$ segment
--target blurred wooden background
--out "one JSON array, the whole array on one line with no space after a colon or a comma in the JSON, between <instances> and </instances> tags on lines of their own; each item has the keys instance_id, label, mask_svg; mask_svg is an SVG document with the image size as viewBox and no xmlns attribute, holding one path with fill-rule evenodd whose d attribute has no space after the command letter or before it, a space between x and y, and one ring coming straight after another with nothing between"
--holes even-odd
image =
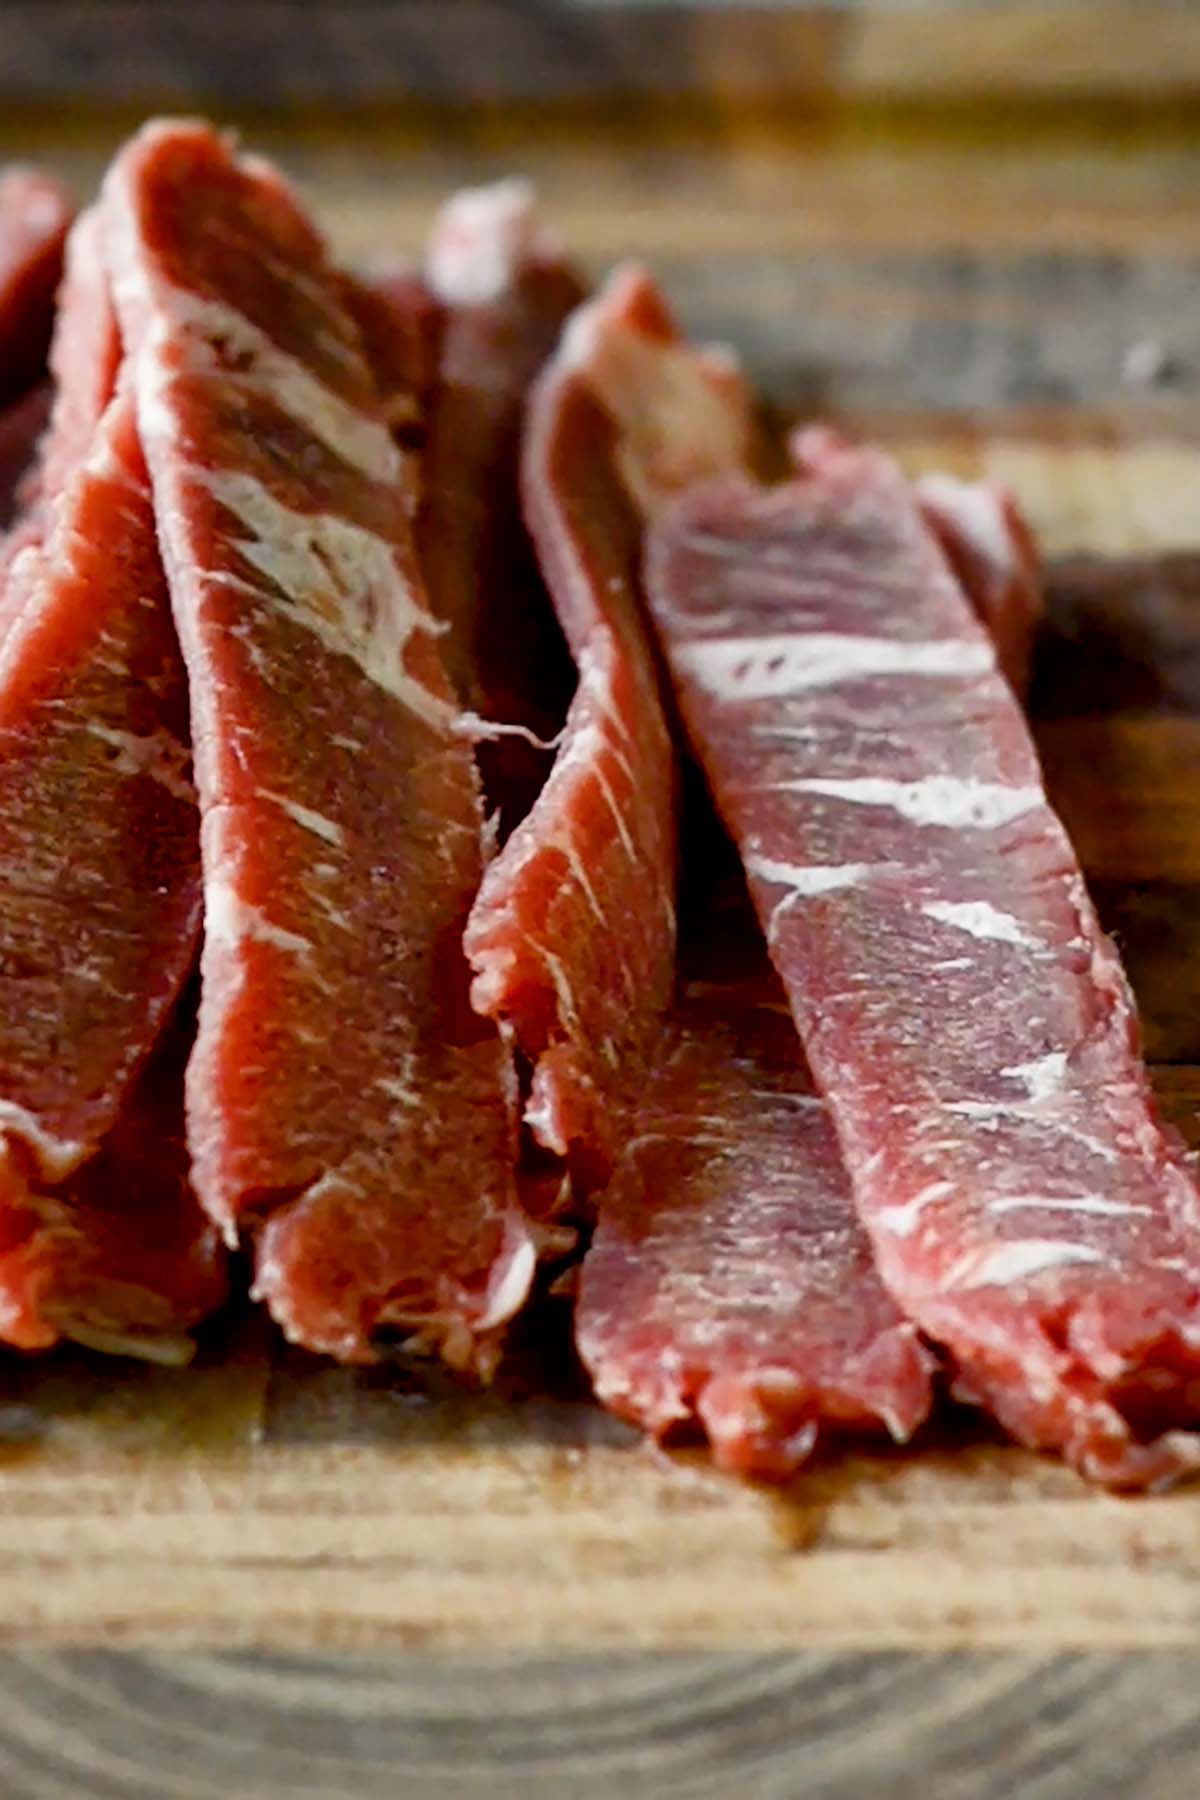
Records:
<instances>
[{"instance_id":1,"label":"blurred wooden background","mask_svg":"<svg viewBox=\"0 0 1200 1800\"><path fill-rule=\"evenodd\" d=\"M514 0L101 0L6 0L0 8L0 100L11 104L398 107L414 105L613 102L639 99L795 105L941 103L963 106L1124 101L1142 108L1186 101L1200 92L1200 10L1188 0L840 0L831 4L665 4L660 0Z\"/></svg>"}]
</instances>

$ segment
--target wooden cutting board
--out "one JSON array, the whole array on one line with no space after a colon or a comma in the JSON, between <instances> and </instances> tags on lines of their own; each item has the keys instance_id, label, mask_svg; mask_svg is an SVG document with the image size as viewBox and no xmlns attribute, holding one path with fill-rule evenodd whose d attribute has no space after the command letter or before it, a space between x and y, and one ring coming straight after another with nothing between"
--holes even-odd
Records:
<instances>
[{"instance_id":1,"label":"wooden cutting board","mask_svg":"<svg viewBox=\"0 0 1200 1800\"><path fill-rule=\"evenodd\" d=\"M285 1350L249 1315L216 1330L186 1373L119 1365L73 1353L0 1367L0 1786L6 1796L491 1794L1116 1796L1191 1794L1200 1629L1200 1494L1117 1500L963 1422L909 1455L855 1453L812 1469L779 1495L720 1478L699 1453L656 1453L580 1396L558 1320L518 1350L501 1388L482 1398L410 1372L342 1372ZM1011 480L1043 538L1052 592L1033 705L1050 781L1135 980L1163 1105L1200 1143L1200 136L1148 127L1131 140L872 123L801 130L731 119L530 134L529 122L479 121L441 146L402 124L311 119L253 127L254 143L287 159L348 254L416 248L435 201L452 185L523 166L538 179L562 228L597 269L621 253L649 258L694 328L737 342L770 399L785 412L833 412L892 442L911 466L985 470ZM120 127L11 119L0 125L0 153L46 154L89 188Z\"/></svg>"}]
</instances>

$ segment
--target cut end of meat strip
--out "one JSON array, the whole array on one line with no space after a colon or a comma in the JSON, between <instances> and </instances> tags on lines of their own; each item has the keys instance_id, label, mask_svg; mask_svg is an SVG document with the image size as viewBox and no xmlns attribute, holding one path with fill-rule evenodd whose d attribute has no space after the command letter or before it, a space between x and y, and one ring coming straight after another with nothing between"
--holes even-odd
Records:
<instances>
[{"instance_id":1,"label":"cut end of meat strip","mask_svg":"<svg viewBox=\"0 0 1200 1800\"><path fill-rule=\"evenodd\" d=\"M62 268L63 242L73 214L72 202L62 185L47 172L18 166L0 174L0 404L15 400L42 377L53 325L55 295Z\"/></svg>"},{"instance_id":2,"label":"cut end of meat strip","mask_svg":"<svg viewBox=\"0 0 1200 1800\"><path fill-rule=\"evenodd\" d=\"M506 1327L528 1299L537 1261L536 1245L523 1214L515 1207L495 1219L485 1238L476 1230L468 1245L431 1245L429 1231L418 1223L400 1257L394 1199L360 1185L354 1166L328 1178L269 1218L259 1241L253 1294L265 1302L288 1339L348 1363L375 1361L387 1349L437 1356L458 1372L489 1381L502 1353ZM453 1272L478 1267L479 1280L469 1287ZM428 1185L429 1169L425 1164L414 1170L414 1180Z\"/></svg>"},{"instance_id":3,"label":"cut end of meat strip","mask_svg":"<svg viewBox=\"0 0 1200 1800\"><path fill-rule=\"evenodd\" d=\"M1116 1490L1165 1489L1200 1470L1200 1435L1178 1426L1195 1424L1200 1363L1200 1289L1176 1269L1142 1267L1125 1283L1106 1272L1099 1250L1087 1266L1094 1281L1075 1278L1070 1248L1058 1237L992 1250L993 1275L979 1254L978 1288L964 1269L962 1301L942 1291L919 1304L924 1328L958 1357L957 1397L988 1408L1018 1440L1034 1448L1058 1451L1085 1479ZM1004 1275L1004 1258L1014 1270L1023 1259L1034 1272L1039 1257L1046 1272L1023 1279Z\"/></svg>"},{"instance_id":4,"label":"cut end of meat strip","mask_svg":"<svg viewBox=\"0 0 1200 1800\"><path fill-rule=\"evenodd\" d=\"M1028 687L1033 646L1043 609L1039 563L1033 535L1009 489L994 482L968 482L944 473L930 473L917 481L916 490L924 517L937 536L966 595L995 644L1001 668L1017 695L1024 695Z\"/></svg>"},{"instance_id":5,"label":"cut end of meat strip","mask_svg":"<svg viewBox=\"0 0 1200 1800\"><path fill-rule=\"evenodd\" d=\"M505 837L528 811L545 781L548 764L544 744L559 731L570 697L572 668L522 521L518 484L521 432L529 386L556 345L564 321L584 295L583 283L536 217L531 189L506 183L453 198L435 222L427 258L430 287L440 298L440 325L422 461L423 503L418 522L418 552L431 606L447 628L440 644L448 675L467 713L479 721L476 751L488 807ZM463 268L489 270L488 280L462 279Z\"/></svg>"},{"instance_id":6,"label":"cut end of meat strip","mask_svg":"<svg viewBox=\"0 0 1200 1800\"><path fill-rule=\"evenodd\" d=\"M764 1481L788 1480L830 1431L886 1432L905 1442L929 1412L932 1360L879 1281L866 1234L858 1221L832 1122L813 1088L781 991L756 943L757 927L741 908L716 914L676 1009L650 1085L610 1183L598 1201L599 1222L581 1273L576 1315L579 1351L603 1403L660 1437L693 1418L704 1428L719 1466Z\"/></svg>"},{"instance_id":7,"label":"cut end of meat strip","mask_svg":"<svg viewBox=\"0 0 1200 1800\"><path fill-rule=\"evenodd\" d=\"M227 1258L217 1230L205 1217L190 1185L183 1112L183 1071L192 1036L187 1014L171 1022L96 1154L53 1192L33 1175L30 1159L10 1142L0 1163L0 1339L26 1350L48 1349L64 1337L94 1350L171 1364L187 1362L195 1349L189 1331L224 1304L228 1290Z\"/></svg>"},{"instance_id":8,"label":"cut end of meat strip","mask_svg":"<svg viewBox=\"0 0 1200 1800\"><path fill-rule=\"evenodd\" d=\"M420 474L416 452L424 442L440 313L436 303L418 279L397 277L389 284L341 275L343 299L357 327L383 414L398 445L405 451L405 477L409 484L409 509L415 516L419 496Z\"/></svg>"},{"instance_id":9,"label":"cut end of meat strip","mask_svg":"<svg viewBox=\"0 0 1200 1800\"><path fill-rule=\"evenodd\" d=\"M563 370L576 374L611 421L616 468L643 520L673 497L720 472L748 466L755 443L751 393L734 352L720 345L694 346L685 340L659 288L640 266L629 264L614 270L600 296L576 311L564 335L560 358Z\"/></svg>"},{"instance_id":10,"label":"cut end of meat strip","mask_svg":"<svg viewBox=\"0 0 1200 1800\"><path fill-rule=\"evenodd\" d=\"M471 995L478 1010L510 1026L534 1070L526 1119L542 1147L571 1159L581 1192L605 1177L624 1133L629 1101L643 1087L673 985L676 772L654 664L641 622L639 568L644 508L661 503L674 484L743 463L748 450L749 412L746 390L726 363L683 343L655 286L640 271L624 270L571 318L557 352L535 385L528 412L522 472L525 514L549 591L580 675L552 772L532 810L486 873L464 940L476 976Z\"/></svg>"},{"instance_id":11,"label":"cut end of meat strip","mask_svg":"<svg viewBox=\"0 0 1200 1800\"><path fill-rule=\"evenodd\" d=\"M9 582L7 573L23 550L39 543L53 527L55 514L67 485L92 448L100 420L113 394L120 357L120 345L104 262L100 208L92 207L79 216L66 239L64 266L49 362L54 384L48 425L20 487L18 520L0 550L0 640L19 608L19 589Z\"/></svg>"},{"instance_id":12,"label":"cut end of meat strip","mask_svg":"<svg viewBox=\"0 0 1200 1800\"><path fill-rule=\"evenodd\" d=\"M773 491L731 481L688 495L651 536L646 590L676 679L682 712L735 841L815 1075L828 1100L882 1277L902 1309L953 1356L962 1388L982 1401L1026 1444L1059 1450L1087 1477L1114 1486L1159 1485L1197 1466L1200 1404L1200 1190L1177 1142L1159 1124L1138 1052L1135 1008L1115 951L1100 930L1069 842L1046 800L1034 750L1015 700L908 486L888 459L817 432L802 441L802 479Z\"/></svg>"},{"instance_id":13,"label":"cut end of meat strip","mask_svg":"<svg viewBox=\"0 0 1200 1800\"><path fill-rule=\"evenodd\" d=\"M402 464L339 273L280 177L199 125L149 126L119 156L105 184L106 238L179 635L188 669L205 878L205 934L199 1031L186 1091L195 1183L206 1208L230 1238L244 1232L257 1244L257 1291L296 1340L355 1361L372 1358L386 1332L423 1333L454 1363L487 1369L493 1333L527 1293L533 1261L515 1200L512 1067L498 1034L470 1009L461 931L481 874L483 823L476 775L416 568Z\"/></svg>"},{"instance_id":14,"label":"cut end of meat strip","mask_svg":"<svg viewBox=\"0 0 1200 1800\"><path fill-rule=\"evenodd\" d=\"M539 214L532 184L517 177L459 192L442 207L431 236L426 262L426 273L431 291L446 307L476 307L494 304L513 288L522 270L540 262L562 267L566 259L558 237L546 227Z\"/></svg>"}]
</instances>

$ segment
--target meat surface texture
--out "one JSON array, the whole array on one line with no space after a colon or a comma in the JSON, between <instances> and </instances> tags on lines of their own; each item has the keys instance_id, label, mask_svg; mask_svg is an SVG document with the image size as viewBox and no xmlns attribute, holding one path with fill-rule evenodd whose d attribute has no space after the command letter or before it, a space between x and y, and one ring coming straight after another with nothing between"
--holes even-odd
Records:
<instances>
[{"instance_id":1,"label":"meat surface texture","mask_svg":"<svg viewBox=\"0 0 1200 1800\"><path fill-rule=\"evenodd\" d=\"M714 909L687 956L687 972L656 1069L609 1185L599 1199L596 1231L581 1271L576 1311L576 1342L602 1402L658 1435L695 1418L706 1431L717 1463L735 1473L772 1481L789 1478L829 1429L886 1430L904 1441L929 1412L931 1361L878 1278L868 1237L858 1220L832 1122L811 1081L781 989L743 896L740 905Z\"/></svg>"},{"instance_id":2,"label":"meat surface texture","mask_svg":"<svg viewBox=\"0 0 1200 1800\"><path fill-rule=\"evenodd\" d=\"M94 205L79 216L67 239L57 321L49 358L55 389L50 429L42 451L37 497L51 508L92 443L97 424L113 393L122 354L104 252L104 220L102 210Z\"/></svg>"},{"instance_id":3,"label":"meat surface texture","mask_svg":"<svg viewBox=\"0 0 1200 1800\"><path fill-rule=\"evenodd\" d=\"M817 1082L827 1098L882 1277L903 1310L954 1357L960 1394L986 1405L1026 1444L1060 1449L1085 1476L1114 1485L1162 1484L1200 1463L1194 1424L1200 1348L1196 1255L1200 1194L1180 1148L1157 1122L1138 1050L1135 1009L1115 951L1100 930L1068 839L1047 803L1029 734L992 651L902 477L883 456L847 449L820 432L799 443L799 479L770 492L745 481L716 482L684 499L650 535L646 585L690 734L738 849Z\"/></svg>"},{"instance_id":4,"label":"meat surface texture","mask_svg":"<svg viewBox=\"0 0 1200 1800\"><path fill-rule=\"evenodd\" d=\"M511 1028L533 1071L526 1118L539 1145L570 1162L580 1193L606 1178L626 1128L629 1097L642 1089L672 993L675 948L676 770L654 664L640 618L639 565L644 513L694 477L740 466L749 451L749 411L745 389L724 354L696 351L683 342L651 282L634 270L615 274L602 294L575 313L531 396L521 468L525 513L541 568L579 675L552 771L532 810L488 869L466 935L476 1007Z\"/></svg>"},{"instance_id":5,"label":"meat surface texture","mask_svg":"<svg viewBox=\"0 0 1200 1800\"><path fill-rule=\"evenodd\" d=\"M424 440L441 311L418 276L395 276L389 281L368 281L342 274L342 296L356 326L382 411L397 442L410 449ZM414 505L417 492L414 474Z\"/></svg>"},{"instance_id":6,"label":"meat surface texture","mask_svg":"<svg viewBox=\"0 0 1200 1800\"><path fill-rule=\"evenodd\" d=\"M189 1188L182 1151L182 1061L153 1057L195 959L201 915L198 821L190 777L186 686L157 549L149 491L129 400L116 398L105 413L84 463L61 495L55 524L43 543L26 547L8 572L23 597L0 653L0 1329L0 1338L27 1349L46 1347L63 1334L106 1346L176 1354L180 1335L224 1298L224 1251Z\"/></svg>"},{"instance_id":7,"label":"meat surface texture","mask_svg":"<svg viewBox=\"0 0 1200 1800\"><path fill-rule=\"evenodd\" d=\"M457 194L440 213L426 257L428 285L444 309L437 364L429 405L417 547L432 607L449 628L442 644L448 672L464 705L481 721L477 754L487 798L505 834L525 815L545 780L549 759L522 732L545 741L560 728L572 687L572 669L522 521L518 485L520 435L527 390L554 347L566 317L584 297L583 283L538 221L531 192L525 183L509 182ZM484 736L490 723L501 728L495 736Z\"/></svg>"},{"instance_id":8,"label":"meat surface texture","mask_svg":"<svg viewBox=\"0 0 1200 1800\"><path fill-rule=\"evenodd\" d=\"M53 324L55 295L62 268L63 243L73 213L69 196L56 179L40 170L16 167L0 175L0 404L9 403L23 394L42 377Z\"/></svg>"},{"instance_id":9,"label":"meat surface texture","mask_svg":"<svg viewBox=\"0 0 1200 1800\"><path fill-rule=\"evenodd\" d=\"M417 1341L459 1367L489 1370L502 1326L526 1297L536 1255L515 1198L513 1073L496 1031L471 1011L461 934L480 873L482 813L472 764L413 559L407 483L342 285L314 231L279 176L198 125L148 126L117 159L105 188L107 242L179 637L188 669L204 870L205 930L198 1036L187 1080L188 1130L197 1192L231 1242L244 1232L255 1242L257 1292L292 1339L346 1359L371 1359L383 1340Z\"/></svg>"}]
</instances>

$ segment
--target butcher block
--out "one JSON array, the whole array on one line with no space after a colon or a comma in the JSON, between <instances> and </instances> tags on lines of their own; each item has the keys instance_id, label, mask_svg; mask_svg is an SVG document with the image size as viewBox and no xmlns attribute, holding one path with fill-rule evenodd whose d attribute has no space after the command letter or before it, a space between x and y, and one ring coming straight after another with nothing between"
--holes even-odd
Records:
<instances>
[{"instance_id":1,"label":"butcher block","mask_svg":"<svg viewBox=\"0 0 1200 1800\"><path fill-rule=\"evenodd\" d=\"M855 1446L826 1455L782 1491L744 1486L715 1472L699 1448L653 1448L588 1400L561 1300L521 1331L493 1389L476 1393L420 1366L341 1369L288 1348L248 1306L205 1331L193 1367L173 1370L70 1351L0 1365L0 1788L7 1796L480 1794L1169 1796L1191 1792L1200 1672L1200 1489L1132 1499L1091 1492L1061 1465L1011 1448L963 1409L904 1452ZM441 136L422 113L287 113L246 121L246 137L287 165L347 258L416 251L436 204L456 185L520 169L591 272L627 255L647 260L694 333L735 343L778 422L819 414L890 445L907 467L1003 477L1029 514L1046 556L1049 608L1030 701L1049 784L1133 978L1161 1105L1194 1146L1200 1141L1200 134L1167 105L1063 116L1035 96L1014 118L814 102L795 117L735 96L646 118L637 106L585 119L489 109ZM100 112L72 121L15 109L0 124L2 155L50 162L86 194L130 120Z\"/></svg>"}]
</instances>

